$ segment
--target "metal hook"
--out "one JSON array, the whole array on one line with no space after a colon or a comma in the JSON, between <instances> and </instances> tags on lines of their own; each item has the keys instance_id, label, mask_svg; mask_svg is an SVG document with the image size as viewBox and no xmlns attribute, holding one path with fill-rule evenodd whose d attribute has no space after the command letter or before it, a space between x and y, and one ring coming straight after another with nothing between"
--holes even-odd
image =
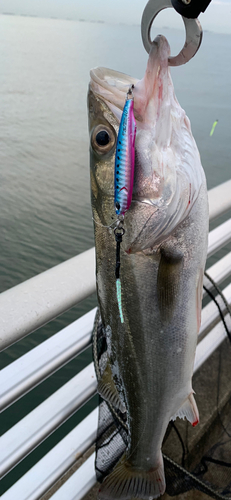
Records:
<instances>
[{"instance_id":1,"label":"metal hook","mask_svg":"<svg viewBox=\"0 0 231 500\"><path fill-rule=\"evenodd\" d=\"M178 66L186 63L195 55L199 48L202 40L202 35L203 33L201 25L198 19L189 19L182 16L183 21L185 26L186 34L186 38L184 46L177 56L169 57L168 61L170 66ZM151 27L154 20L158 13L162 10L169 7L173 7L171 1L172 0L149 0L144 10L141 23L141 33L144 47L149 54L152 44L150 36Z\"/></svg>"},{"instance_id":2,"label":"metal hook","mask_svg":"<svg viewBox=\"0 0 231 500\"><path fill-rule=\"evenodd\" d=\"M134 84L130 85L130 86L127 92L127 101L129 98L134 99L133 94Z\"/></svg>"}]
</instances>

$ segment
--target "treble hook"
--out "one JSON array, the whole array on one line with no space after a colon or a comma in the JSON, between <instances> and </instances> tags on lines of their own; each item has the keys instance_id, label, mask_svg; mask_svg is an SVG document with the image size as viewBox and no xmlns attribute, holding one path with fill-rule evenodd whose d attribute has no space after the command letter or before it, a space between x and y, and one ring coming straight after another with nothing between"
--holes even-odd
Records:
<instances>
[{"instance_id":1,"label":"treble hook","mask_svg":"<svg viewBox=\"0 0 231 500\"><path fill-rule=\"evenodd\" d=\"M199 48L201 44L203 31L200 23L198 19L189 19L182 16L183 21L185 26L186 33L186 37L184 46L177 56L169 57L168 60L168 64L171 66L178 66L186 63L195 55ZM150 33L152 24L155 18L160 11L164 9L169 7L173 8L171 0L149 0L144 10L141 23L141 33L144 47L149 54L152 44Z\"/></svg>"}]
</instances>

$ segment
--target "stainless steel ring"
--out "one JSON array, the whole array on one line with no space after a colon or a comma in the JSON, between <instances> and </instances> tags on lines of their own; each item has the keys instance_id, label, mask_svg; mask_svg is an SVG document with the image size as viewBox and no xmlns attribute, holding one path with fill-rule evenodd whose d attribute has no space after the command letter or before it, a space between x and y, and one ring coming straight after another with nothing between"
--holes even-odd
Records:
<instances>
[{"instance_id":1,"label":"stainless steel ring","mask_svg":"<svg viewBox=\"0 0 231 500\"><path fill-rule=\"evenodd\" d=\"M203 33L201 25L198 19L189 19L182 16L183 21L185 26L186 33L186 37L184 46L177 56L169 56L169 66L178 66L186 63L195 55L199 48L202 40L202 35ZM171 0L149 0L144 10L141 23L141 33L144 47L149 54L151 47L152 43L150 35L151 29L152 24L155 18L160 11L166 8L172 7Z\"/></svg>"}]
</instances>

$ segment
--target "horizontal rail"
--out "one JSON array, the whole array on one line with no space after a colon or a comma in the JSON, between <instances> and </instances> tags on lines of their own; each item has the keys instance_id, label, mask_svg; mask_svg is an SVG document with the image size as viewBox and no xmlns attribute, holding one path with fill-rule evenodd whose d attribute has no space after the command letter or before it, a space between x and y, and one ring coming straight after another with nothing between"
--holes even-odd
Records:
<instances>
[{"instance_id":1,"label":"horizontal rail","mask_svg":"<svg viewBox=\"0 0 231 500\"><path fill-rule=\"evenodd\" d=\"M197 346L195 359L194 366L194 374L202 365L213 353L219 346L227 336L223 323L220 321L211 331L210 333L205 336ZM230 317L228 313L225 318L228 322Z\"/></svg>"},{"instance_id":2,"label":"horizontal rail","mask_svg":"<svg viewBox=\"0 0 231 500\"><path fill-rule=\"evenodd\" d=\"M1 385L2 389L1 398L1 410L3 410L13 403L60 368L89 346L91 342L92 330L97 307L69 325L53 336L25 354L2 370L1 375Z\"/></svg>"},{"instance_id":3,"label":"horizontal rail","mask_svg":"<svg viewBox=\"0 0 231 500\"><path fill-rule=\"evenodd\" d=\"M14 466L65 420L70 415L77 409L96 392L97 384L93 364L92 362L79 374L57 391L11 429L2 436L3 458L3 475ZM222 342L226 335L223 324L221 320L216 327L200 342L197 347L194 371L206 361L216 347ZM204 320L208 327L208 319L205 314L202 318L201 335L204 327ZM230 291L230 287L227 287L225 294L228 298ZM213 322L216 313L211 318Z\"/></svg>"},{"instance_id":4,"label":"horizontal rail","mask_svg":"<svg viewBox=\"0 0 231 500\"><path fill-rule=\"evenodd\" d=\"M201 319L201 326L199 334L199 341L214 327L220 318L220 316L218 308L214 301L211 301L210 303L205 306L202 310ZM226 299L229 305L231 305L231 284L230 284L222 291L224 296ZM215 298L217 302L218 302L222 312L226 312L226 307L222 299L219 295L216 295Z\"/></svg>"},{"instance_id":5,"label":"horizontal rail","mask_svg":"<svg viewBox=\"0 0 231 500\"><path fill-rule=\"evenodd\" d=\"M2 496L2 500L32 500L38 500L42 494L50 488L54 483L54 479L57 480L65 471L67 462L72 466L73 455L66 453L66 447L65 440L70 441L69 434L60 442L30 470L21 478ZM94 454L92 454L86 462L52 495L51 500L61 500L65 499L72 500L81 500L86 493L93 487L96 482L94 463ZM194 368L194 374L210 356L226 337L223 325L221 321L197 346ZM84 435L90 446L94 442L92 436L96 436L97 428L97 420L95 419L91 426L86 426ZM59 472L56 479L55 466ZM56 461L56 454L59 463L53 461L53 456ZM76 442L73 438L73 444L76 449ZM63 451L63 460L60 459ZM83 423L83 421L77 428Z\"/></svg>"},{"instance_id":6,"label":"horizontal rail","mask_svg":"<svg viewBox=\"0 0 231 500\"><path fill-rule=\"evenodd\" d=\"M218 252L220 249L226 245L231 242L231 218L227 220L227 221L220 225L209 233L208 242L208 247L207 258L211 257L214 253Z\"/></svg>"},{"instance_id":7,"label":"horizontal rail","mask_svg":"<svg viewBox=\"0 0 231 500\"><path fill-rule=\"evenodd\" d=\"M207 270L208 275L215 281L217 285L218 285L228 278L231 274L231 252L230 252L226 255L216 263ZM206 276L204 276L203 281L204 285L210 290L212 290L213 286ZM203 292L203 298L206 294L206 292L204 289Z\"/></svg>"},{"instance_id":8,"label":"horizontal rail","mask_svg":"<svg viewBox=\"0 0 231 500\"><path fill-rule=\"evenodd\" d=\"M95 277L95 249L93 248L54 267L10 289L0 294L0 350L4 349L63 313L96 291Z\"/></svg>"},{"instance_id":9,"label":"horizontal rail","mask_svg":"<svg viewBox=\"0 0 231 500\"><path fill-rule=\"evenodd\" d=\"M0 350L4 349L63 313L91 294L96 290L95 275L95 249L93 248L48 270L0 294ZM209 198L210 220L222 214L231 208L231 181L226 182L208 192Z\"/></svg>"},{"instance_id":10,"label":"horizontal rail","mask_svg":"<svg viewBox=\"0 0 231 500\"><path fill-rule=\"evenodd\" d=\"M3 461L3 476L56 429L96 392L96 381L92 363L65 385L2 436ZM7 385L4 394L4 403L5 407L12 403L71 359L90 344L92 327L96 308L29 352L11 364L2 371ZM66 310L95 291L94 260L94 248L82 254L63 263L0 295L0 309L7 294L21 287L20 294L24 293L24 302L31 306L37 295L38 299L37 311L39 316L45 305L40 300L41 294L48 293L45 300L50 297L47 288L51 283L53 292L57 291L57 298L59 294L60 285L59 281L63 275L62 287L62 294L69 281L67 275L75 269L76 276L82 280L80 271L82 267L84 278L74 295L78 300L67 306L73 298L69 293L64 297ZM226 337L223 325L220 321L206 337L199 342L196 353L194 369L194 374ZM71 465L72 459L65 461L63 456L62 466L56 468L52 477L50 462L47 460L47 474L49 478L48 483L44 478L45 469L39 475L38 484L31 496L25 496L25 487L21 499L34 500L40 498ZM208 257L231 241L231 219L209 233L209 240ZM84 482L83 465L72 477L78 478L78 489L73 481L73 500L80 499L90 488L94 484L95 479L92 455L88 461L88 473L87 482ZM231 252L208 270L208 274L219 284L231 275ZM211 303L202 311L202 326L200 332L200 338L218 321L219 315L215 305ZM71 500L72 483L71 478L51 498L57 500L66 497ZM58 308L60 304L54 301L46 303L47 309L51 309L44 318L39 318L40 326L64 311L53 314L54 308ZM37 326L26 333L21 331L15 340L5 338L5 347L18 340L38 327ZM8 500L15 498L15 494L9 498L5 496L29 474L33 468L6 492L2 498ZM35 325L35 318L29 306L26 326L31 321ZM30 291L22 290L24 286L33 280L37 280ZM224 291L226 298L230 304L231 284ZM94 436L97 428L97 423L89 427ZM38 467L42 461L47 459L48 454L33 467ZM206 287L212 289L211 283L205 280ZM87 483L89 480L93 482L88 489ZM59 273L59 278L55 279L55 271ZM29 299L25 299L25 295L29 295ZM22 326L20 316L19 327ZM34 487L34 477L31 485ZM63 439L57 446L62 445ZM43 319L50 315L50 319ZM77 451L81 455L84 451ZM46 280L45 291L43 287ZM72 281L72 293L74 285ZM16 496L20 500L20 494ZM60 458L62 453L60 447ZM4 344L4 334L2 339Z\"/></svg>"},{"instance_id":11,"label":"horizontal rail","mask_svg":"<svg viewBox=\"0 0 231 500\"><path fill-rule=\"evenodd\" d=\"M83 349L88 346L90 342L96 308L78 320L62 330L3 369L1 373L1 386L4 387L1 400L1 408L4 409L28 392L32 388L62 366L76 355ZM228 276L231 274L231 251L208 270L208 274L219 284ZM218 318L218 311L215 305L210 304L206 307L214 313L216 318ZM213 288L211 283L204 276L204 282L210 290ZM202 314L202 319L201 334L203 334L203 318L205 313L203 309ZM210 320L208 316L206 327L210 324ZM211 315L211 327L214 320Z\"/></svg>"},{"instance_id":12,"label":"horizontal rail","mask_svg":"<svg viewBox=\"0 0 231 500\"><path fill-rule=\"evenodd\" d=\"M219 185L208 191L209 209L209 217L211 221L222 215L228 211L231 207L231 180L226 181L226 182Z\"/></svg>"},{"instance_id":13,"label":"horizontal rail","mask_svg":"<svg viewBox=\"0 0 231 500\"><path fill-rule=\"evenodd\" d=\"M6 408L47 377L53 373L79 353L90 344L92 331L96 309L94 309L53 336L18 359L2 370L1 375L1 386L4 387L1 398L1 406L2 410ZM229 274L231 274L231 253L209 269L208 272L218 284ZM212 325L219 317L218 309L214 303L209 303L202 311L202 321L201 325L200 336L204 336L205 330L211 329ZM224 292L228 302L230 299L230 285ZM211 284L205 277L205 282L209 289L213 289ZM220 306L223 308L223 301Z\"/></svg>"},{"instance_id":14,"label":"horizontal rail","mask_svg":"<svg viewBox=\"0 0 231 500\"><path fill-rule=\"evenodd\" d=\"M86 461L59 489L59 490L52 495L51 500L62 500L66 499L71 500L81 500L90 490L94 486L96 482L95 465L95 454L93 453Z\"/></svg>"},{"instance_id":15,"label":"horizontal rail","mask_svg":"<svg viewBox=\"0 0 231 500\"><path fill-rule=\"evenodd\" d=\"M37 500L52 487L52 486L76 461L88 449L93 445L96 439L98 419L98 408L92 412L76 427L66 436L49 452L23 476L10 488L1 496L2 500ZM84 464L81 469L79 480L80 482L85 471L86 465ZM93 459L92 461L94 474L94 482L96 481L94 466L94 455L92 455ZM70 497L64 495L61 500L70 500ZM80 485L78 481L77 488L79 489ZM92 486L95 483L89 482ZM81 494L83 492L81 487Z\"/></svg>"},{"instance_id":16,"label":"horizontal rail","mask_svg":"<svg viewBox=\"0 0 231 500\"><path fill-rule=\"evenodd\" d=\"M55 430L90 398L96 393L97 385L94 370L93 363L92 363L74 377L16 424L1 437L1 457L2 461L1 472L3 477L8 472L47 437Z\"/></svg>"}]
</instances>

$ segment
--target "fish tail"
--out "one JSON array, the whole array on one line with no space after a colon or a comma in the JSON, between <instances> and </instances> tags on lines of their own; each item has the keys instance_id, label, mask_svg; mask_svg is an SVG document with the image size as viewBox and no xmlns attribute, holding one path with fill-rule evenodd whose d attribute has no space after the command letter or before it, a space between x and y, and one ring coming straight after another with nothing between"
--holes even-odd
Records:
<instances>
[{"instance_id":1,"label":"fish tail","mask_svg":"<svg viewBox=\"0 0 231 500\"><path fill-rule=\"evenodd\" d=\"M132 498L153 499L157 498L165 492L165 479L163 462L163 458L161 453L158 467L151 468L147 471L133 468L130 463L126 460L124 455L113 471L103 482L99 491L99 500L105 500L109 498L112 500L127 500Z\"/></svg>"}]
</instances>

